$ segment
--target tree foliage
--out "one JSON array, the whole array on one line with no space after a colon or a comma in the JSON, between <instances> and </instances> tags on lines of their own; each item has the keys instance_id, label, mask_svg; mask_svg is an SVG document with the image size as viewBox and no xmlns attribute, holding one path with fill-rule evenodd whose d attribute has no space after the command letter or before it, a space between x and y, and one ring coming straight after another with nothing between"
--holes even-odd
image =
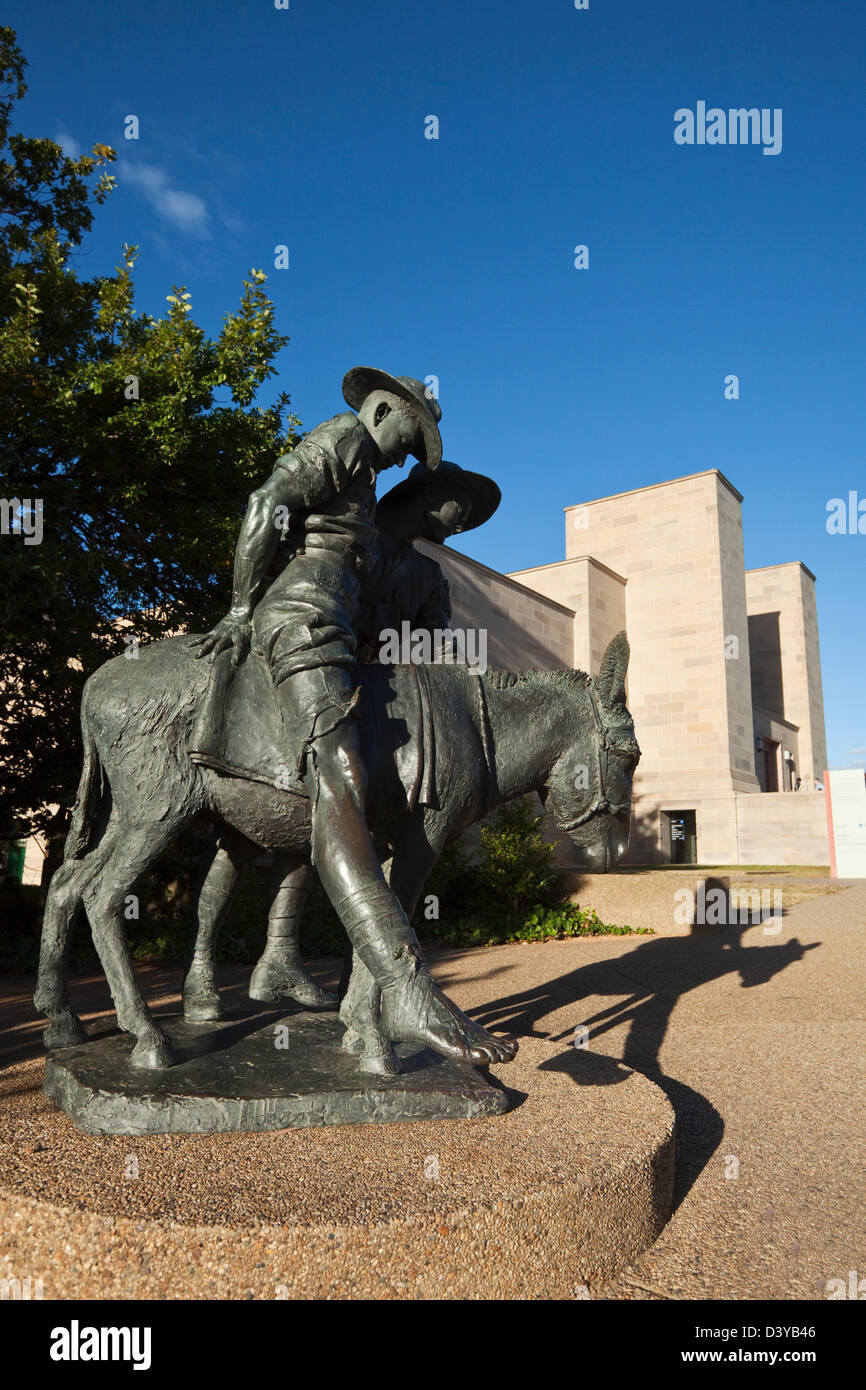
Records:
<instances>
[{"instance_id":1,"label":"tree foliage","mask_svg":"<svg viewBox=\"0 0 866 1390\"><path fill-rule=\"evenodd\" d=\"M124 651L123 620L142 643L178 629L207 630L226 607L235 537L249 492L269 471L276 456L298 440L298 424L285 391L267 409L255 406L258 390L275 372L273 358L289 339L277 332L262 270L251 270L238 304L213 340L196 324L186 287L173 285L163 318L135 311L134 295L135 246L124 246L115 274L82 280L72 263L99 206L111 194L113 149L97 144L89 155L71 159L55 141L24 136L12 130L13 106L25 94L25 60L9 27L0 27L0 499L42 500L42 543L26 545L24 534L0 534L0 838L57 825L49 808L59 804L61 824L75 794L79 768L78 708L84 679L106 658Z\"/></svg>"}]
</instances>

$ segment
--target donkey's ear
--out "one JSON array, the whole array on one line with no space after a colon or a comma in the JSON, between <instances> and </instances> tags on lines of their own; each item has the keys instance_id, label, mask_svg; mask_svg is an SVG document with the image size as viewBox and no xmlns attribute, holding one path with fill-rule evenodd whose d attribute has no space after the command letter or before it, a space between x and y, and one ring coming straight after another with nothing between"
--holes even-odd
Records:
<instances>
[{"instance_id":1,"label":"donkey's ear","mask_svg":"<svg viewBox=\"0 0 866 1390\"><path fill-rule=\"evenodd\" d=\"M628 667L630 650L626 632L623 630L614 637L609 644L603 657L596 684L602 707L608 710L625 704L625 679Z\"/></svg>"}]
</instances>

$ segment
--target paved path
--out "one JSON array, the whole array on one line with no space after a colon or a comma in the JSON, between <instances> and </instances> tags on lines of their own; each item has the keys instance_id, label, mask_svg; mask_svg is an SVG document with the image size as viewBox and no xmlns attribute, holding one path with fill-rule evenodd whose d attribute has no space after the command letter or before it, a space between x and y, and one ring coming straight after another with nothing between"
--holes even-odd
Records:
<instances>
[{"instance_id":1,"label":"paved path","mask_svg":"<svg viewBox=\"0 0 866 1390\"><path fill-rule=\"evenodd\" d=\"M435 961L436 975L464 1008L496 1029L560 1040L569 1047L577 1025L589 1028L589 1046L647 1074L664 1089L676 1110L679 1135L677 1209L658 1241L633 1267L591 1290L593 1298L821 1298L827 1279L866 1275L866 1194L863 1177L866 1137L863 982L866 977L866 882L830 895L804 900L788 909L779 935L765 935L761 926L646 938L599 938L444 954ZM28 1003L26 982L0 976L0 994L7 1062L35 1054L39 1029ZM178 980L175 971L148 971L148 996L167 1005ZM108 1007L101 989L85 982L75 986L79 1001L92 1016ZM242 976L226 971L229 996L242 999ZM326 962L315 972L321 981L334 980L335 969Z\"/></svg>"},{"instance_id":2,"label":"paved path","mask_svg":"<svg viewBox=\"0 0 866 1390\"><path fill-rule=\"evenodd\" d=\"M660 1084L675 1107L679 1127L677 1209L665 1232L639 1263L598 1294L623 1298L807 1298L820 1296L827 1278L845 1278L850 1268L866 1275L866 1129L864 1039L866 960L866 883L800 903L788 910L779 936L764 935L762 926L694 935L570 943L498 951L497 1004L475 1014L484 1021L564 1037L581 1022L590 1028L590 1047L622 1059ZM467 999L468 979L454 993Z\"/></svg>"}]
</instances>

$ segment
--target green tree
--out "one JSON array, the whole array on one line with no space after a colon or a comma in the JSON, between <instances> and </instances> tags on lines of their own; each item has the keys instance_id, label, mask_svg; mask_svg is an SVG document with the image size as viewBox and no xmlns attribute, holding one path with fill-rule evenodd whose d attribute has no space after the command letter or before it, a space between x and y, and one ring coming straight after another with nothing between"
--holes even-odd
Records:
<instances>
[{"instance_id":1,"label":"green tree","mask_svg":"<svg viewBox=\"0 0 866 1390\"><path fill-rule=\"evenodd\" d=\"M299 425L284 391L268 409L255 406L257 391L275 372L272 360L289 339L277 332L263 272L253 269L243 281L239 307L225 316L217 339L210 339L193 319L188 291L175 285L162 319L135 311L133 274L137 250L126 245L115 275L83 280L71 261L115 181L108 171L115 153L105 144L74 160L54 142L12 132L12 108L25 93L25 61L11 29L0 26L0 499L42 500L42 543L26 544L23 534L0 534L0 838L42 830L63 832L79 774L78 709L83 681L101 662L125 649L120 618L143 643L178 629L204 631L226 608L235 538L249 492L270 470L276 455L297 442Z\"/></svg>"}]
</instances>

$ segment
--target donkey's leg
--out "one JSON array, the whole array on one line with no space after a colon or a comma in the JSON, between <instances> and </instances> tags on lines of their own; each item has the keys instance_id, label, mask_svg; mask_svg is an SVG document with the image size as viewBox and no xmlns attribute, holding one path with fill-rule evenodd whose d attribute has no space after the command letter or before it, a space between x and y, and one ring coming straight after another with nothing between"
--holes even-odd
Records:
<instances>
[{"instance_id":1,"label":"donkey's leg","mask_svg":"<svg viewBox=\"0 0 866 1390\"><path fill-rule=\"evenodd\" d=\"M349 986L340 1008L340 1017L346 1028L342 1044L345 1049L360 1056L359 1067L364 1071L382 1074L397 1074L401 1069L392 1043L380 1028L381 992L372 975L355 952ZM438 840L444 836L444 828L439 829L438 837L433 831L434 822L431 813L424 815L416 812L417 821L395 848L393 857L385 868L385 874L408 916L411 920L420 891L439 853Z\"/></svg>"},{"instance_id":2,"label":"donkey's leg","mask_svg":"<svg viewBox=\"0 0 866 1390\"><path fill-rule=\"evenodd\" d=\"M317 985L307 971L302 961L299 946L299 930L304 908L313 880L314 872L311 866L294 856L275 854L272 876L272 903L269 915L266 947L253 972L249 988L249 998L259 1001L276 1002L291 999L312 1010L331 1010L337 1007L337 996Z\"/></svg>"},{"instance_id":3,"label":"donkey's leg","mask_svg":"<svg viewBox=\"0 0 866 1390\"><path fill-rule=\"evenodd\" d=\"M346 1029L341 1044L343 1049L359 1056L360 1070L380 1074L398 1074L401 1068L392 1044L380 1030L379 1023L381 992L374 978L356 952L352 952L352 970L348 986L340 1006L340 1018Z\"/></svg>"},{"instance_id":4,"label":"donkey's leg","mask_svg":"<svg viewBox=\"0 0 866 1390\"><path fill-rule=\"evenodd\" d=\"M126 824L100 874L88 883L83 894L96 948L115 1004L118 1026L137 1038L130 1060L132 1066L156 1069L170 1066L174 1060L170 1045L163 1031L152 1017L140 994L125 931L124 905L133 885L160 857L185 824L183 819L144 825Z\"/></svg>"},{"instance_id":5,"label":"donkey's leg","mask_svg":"<svg viewBox=\"0 0 866 1390\"><path fill-rule=\"evenodd\" d=\"M67 966L74 918L81 904L84 890L105 859L107 846L104 842L82 860L68 860L58 867L49 884L43 918L38 976L34 1000L35 1007L50 1020L43 1039L46 1048L69 1046L86 1040L86 1034L79 1019L72 1010L67 996Z\"/></svg>"},{"instance_id":6,"label":"donkey's leg","mask_svg":"<svg viewBox=\"0 0 866 1390\"><path fill-rule=\"evenodd\" d=\"M219 835L212 860L199 890L196 906L197 932L183 986L184 1019L191 1022L217 1021L223 1014L216 982L215 950L217 933L235 896L244 866L255 853L255 847L243 837L229 830Z\"/></svg>"}]
</instances>

